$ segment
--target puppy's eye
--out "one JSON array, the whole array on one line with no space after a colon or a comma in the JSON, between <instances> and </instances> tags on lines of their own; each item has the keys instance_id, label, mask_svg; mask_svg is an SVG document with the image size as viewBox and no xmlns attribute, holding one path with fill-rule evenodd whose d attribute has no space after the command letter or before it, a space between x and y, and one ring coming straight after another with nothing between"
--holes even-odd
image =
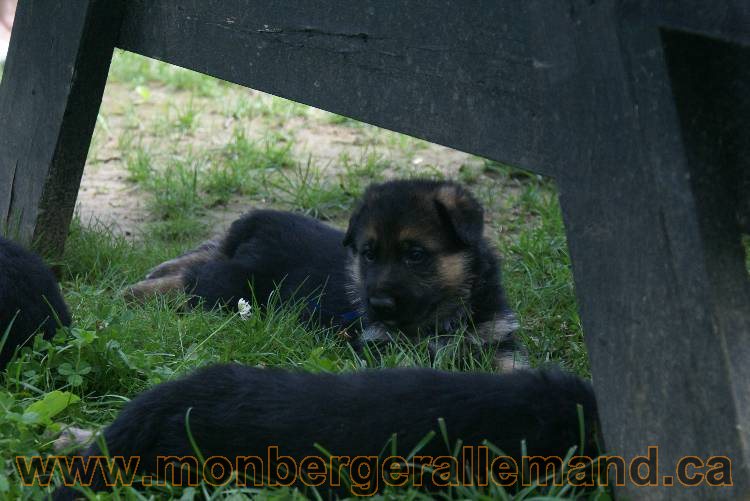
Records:
<instances>
[{"instance_id":1,"label":"puppy's eye","mask_svg":"<svg viewBox=\"0 0 750 501\"><path fill-rule=\"evenodd\" d=\"M405 257L407 263L412 264L418 264L424 261L427 257L427 253L423 249L419 248L410 248Z\"/></svg>"},{"instance_id":2,"label":"puppy's eye","mask_svg":"<svg viewBox=\"0 0 750 501\"><path fill-rule=\"evenodd\" d=\"M361 253L362 256L366 261L371 262L375 259L375 254L374 252L371 248L367 247L369 248L364 248Z\"/></svg>"}]
</instances>

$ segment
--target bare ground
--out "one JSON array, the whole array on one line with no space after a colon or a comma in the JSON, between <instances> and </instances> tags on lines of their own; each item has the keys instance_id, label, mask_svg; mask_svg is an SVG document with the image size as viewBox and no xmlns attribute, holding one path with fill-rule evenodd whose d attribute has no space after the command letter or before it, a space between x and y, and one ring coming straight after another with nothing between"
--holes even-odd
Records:
<instances>
[{"instance_id":1,"label":"bare ground","mask_svg":"<svg viewBox=\"0 0 750 501\"><path fill-rule=\"evenodd\" d=\"M149 195L137 184L129 180L123 152L123 136L136 137L156 152L179 155L181 150L199 151L219 148L229 142L236 127L242 127L250 138L261 139L273 133L288 137L292 144L292 156L301 163L312 159L324 175L334 175L339 168L339 161L344 153L355 159L369 152L379 155L387 162L434 168L453 178L462 165L477 165L482 161L471 155L355 122L333 123L328 113L313 108L299 107L299 112L289 116L278 115L246 117L232 115L234 99L271 99L255 91L232 86L220 97L201 97L187 91L176 91L163 86L151 86L145 94L124 83L110 82L106 89L99 118L82 179L77 206L77 214L84 225L98 223L111 227L115 233L137 238L144 224L152 219L146 206ZM233 199L227 204L207 210L207 221L217 229L224 227L250 208L265 205L264 198L257 196ZM169 126L170 119L186 109L197 110L196 127L185 132Z\"/></svg>"}]
</instances>

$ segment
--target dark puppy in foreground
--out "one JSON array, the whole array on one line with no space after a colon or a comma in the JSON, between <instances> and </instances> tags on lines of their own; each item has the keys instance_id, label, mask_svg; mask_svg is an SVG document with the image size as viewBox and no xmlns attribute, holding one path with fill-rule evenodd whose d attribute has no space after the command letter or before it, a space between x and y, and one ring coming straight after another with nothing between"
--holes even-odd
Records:
<instances>
[{"instance_id":1,"label":"dark puppy in foreground","mask_svg":"<svg viewBox=\"0 0 750 501\"><path fill-rule=\"evenodd\" d=\"M7 333L0 355L0 370L4 369L16 350L25 344L37 332L41 332L46 339L53 337L59 322L66 326L70 324L71 318L53 274L41 258L10 240L0 237L0 344Z\"/></svg>"},{"instance_id":2,"label":"dark puppy in foreground","mask_svg":"<svg viewBox=\"0 0 750 501\"><path fill-rule=\"evenodd\" d=\"M174 456L202 471L197 463L184 458L197 457L188 435L186 422L201 454L208 464L222 462L227 468L222 477L213 479L214 485L230 480L229 467L243 470L246 485L312 485L304 477L286 476L282 463L292 472L312 471L314 461L325 472L330 460L315 444L319 444L333 456L348 456L354 494L372 494L383 488L382 463L376 463L376 457L408 456L432 430L436 434L419 449L417 455L426 458L450 457L458 440L476 454L486 440L517 461L520 479L522 440L526 446L526 456L565 457L571 447L584 444L575 454L595 456L594 441L598 413L590 385L579 378L556 371L515 371L507 374L451 373L427 369L389 369L340 374L316 374L252 368L239 365L219 365L205 368L179 380L158 385L130 402L103 434L109 457L140 457L136 473L150 475L153 482L172 477L158 457ZM317 487L342 493L330 475L339 470L335 467ZM422 485L432 488L446 487L430 472L424 472ZM93 490L105 489L105 478L99 472L91 478ZM71 499L77 494L72 488L60 488L54 499ZM83 454L84 458L102 455L99 445L90 446ZM474 474L484 474L489 465L476 462ZM304 458L313 456L323 458L302 463ZM249 464L241 457L256 456ZM582 425L586 436L579 436ZM371 470L360 466L365 461ZM445 458L439 464L451 464Z\"/></svg>"},{"instance_id":3,"label":"dark puppy in foreground","mask_svg":"<svg viewBox=\"0 0 750 501\"><path fill-rule=\"evenodd\" d=\"M130 294L137 298L174 289L183 289L209 308L219 304L235 308L239 299L254 297L263 305L277 286L283 301L304 297L306 313L326 324L346 329L362 340L385 340L398 331L414 338L426 336L431 338L468 328L475 343L499 345L501 366L506 369L524 361L512 335L518 324L506 303L500 277L498 257L483 234L484 210L467 190L457 183L420 180L398 180L370 186L350 218L348 229L344 232L302 215L269 210L253 211L234 222L223 239L205 243L194 251L158 266L147 278L130 289Z\"/></svg>"}]
</instances>

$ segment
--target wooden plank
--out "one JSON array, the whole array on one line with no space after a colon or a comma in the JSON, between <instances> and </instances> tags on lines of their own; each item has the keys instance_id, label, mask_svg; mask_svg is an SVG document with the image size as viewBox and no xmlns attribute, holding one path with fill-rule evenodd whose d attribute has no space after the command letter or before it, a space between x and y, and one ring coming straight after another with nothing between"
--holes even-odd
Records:
<instances>
[{"instance_id":1,"label":"wooden plank","mask_svg":"<svg viewBox=\"0 0 750 501\"><path fill-rule=\"evenodd\" d=\"M95 0L21 0L18 5L11 42L0 93L0 178L0 223L28 244L32 240L45 251L60 252L73 211L87 152L100 104L122 12L120 1Z\"/></svg>"},{"instance_id":2,"label":"wooden plank","mask_svg":"<svg viewBox=\"0 0 750 501\"><path fill-rule=\"evenodd\" d=\"M659 29L635 2L593 4L579 11L579 28L576 38L579 80L566 88L560 112L571 123L576 123L579 141L571 147L571 159L579 168L560 177L560 190L579 303L608 450L629 459L647 453L647 446L658 446L659 487L642 488L629 483L618 493L632 499L674 499L745 498L750 495L749 450L750 343L746 342L750 326L750 288L738 244L739 232L728 208L730 197L715 196L721 192L721 175L708 184L697 185L690 181L698 175L705 181L705 163L695 162L695 156L685 143L700 137L685 135L675 105ZM728 456L732 461L732 487L682 488L674 474L678 459L685 456Z\"/></svg>"},{"instance_id":3,"label":"wooden plank","mask_svg":"<svg viewBox=\"0 0 750 501\"><path fill-rule=\"evenodd\" d=\"M710 314L711 332L724 352L729 389L734 397L725 404L730 413L727 424L737 426L739 442L744 450L744 461L736 463L736 472L746 479L750 474L750 465L747 460L750 455L750 347L750 287L741 238L740 216L750 194L744 185L750 168L750 48L709 38L677 32L662 32L662 39L681 127L682 141L685 150L690 184L694 194L706 273L707 304L703 308Z\"/></svg>"},{"instance_id":4,"label":"wooden plank","mask_svg":"<svg viewBox=\"0 0 750 501\"><path fill-rule=\"evenodd\" d=\"M236 0L129 0L118 46L141 54L427 140L550 174L557 152L548 147L549 138L568 126L555 111L556 82L574 77L571 70L575 55L569 42L570 25L565 5L555 1L502 2L482 0L468 4L461 0L436 0L428 2L405 2L397 0L368 0L359 2L323 0L289 0L281 2Z\"/></svg>"}]
</instances>

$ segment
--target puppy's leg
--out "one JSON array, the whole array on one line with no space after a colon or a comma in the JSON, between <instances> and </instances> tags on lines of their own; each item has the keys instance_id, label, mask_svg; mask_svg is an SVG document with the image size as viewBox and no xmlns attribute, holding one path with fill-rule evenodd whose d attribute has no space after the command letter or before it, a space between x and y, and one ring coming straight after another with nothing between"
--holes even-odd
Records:
<instances>
[{"instance_id":1,"label":"puppy's leg","mask_svg":"<svg viewBox=\"0 0 750 501\"><path fill-rule=\"evenodd\" d=\"M160 278L171 275L177 275L181 274L188 268L208 261L217 258L220 253L220 240L217 238L205 241L197 247L178 257L164 262L151 269L146 276L146 280Z\"/></svg>"},{"instance_id":2,"label":"puppy's leg","mask_svg":"<svg viewBox=\"0 0 750 501\"><path fill-rule=\"evenodd\" d=\"M266 298L269 293L274 290L273 283L266 284L263 275L255 277L251 269L236 260L214 260L192 267L185 272L184 279L184 289L191 294L190 306L195 307L202 301L204 307L211 309L217 306L225 307L236 311L238 299L250 300L253 296L253 290L249 287L252 280L255 285L255 291L259 296L259 301Z\"/></svg>"},{"instance_id":3,"label":"puppy's leg","mask_svg":"<svg viewBox=\"0 0 750 501\"><path fill-rule=\"evenodd\" d=\"M494 367L496 371L502 373L509 372L520 369L526 369L530 367L529 358L527 350L514 338L508 343L502 343L495 346L494 361Z\"/></svg>"},{"instance_id":4,"label":"puppy's leg","mask_svg":"<svg viewBox=\"0 0 750 501\"><path fill-rule=\"evenodd\" d=\"M95 431L73 427L69 427L64 429L53 443L53 450L58 454L71 450L77 449L88 445L92 442L95 435Z\"/></svg>"},{"instance_id":5,"label":"puppy's leg","mask_svg":"<svg viewBox=\"0 0 750 501\"><path fill-rule=\"evenodd\" d=\"M188 269L198 266L216 258L220 257L220 240L212 239L204 242L194 249L176 258L166 261L151 269L145 279L127 288L124 292L125 299L132 302L141 302L151 296L185 290L183 276Z\"/></svg>"},{"instance_id":6,"label":"puppy's leg","mask_svg":"<svg viewBox=\"0 0 750 501\"><path fill-rule=\"evenodd\" d=\"M87 498L74 487L82 482L93 491L97 492L109 490L113 484L115 479L110 476L110 467L104 465L93 470L93 474L87 474L89 460L102 461L116 461L117 467L121 468L135 456L139 459L135 464L135 470L130 472L135 480L146 469L154 469L152 444L156 442L153 435L158 426L144 418L139 421L135 421L108 427L103 433L103 438L97 435L97 440L80 453L81 462L72 462L70 477L65 479L63 485L52 494L52 501L70 501ZM105 455L98 442L105 441L110 459L102 459Z\"/></svg>"},{"instance_id":7,"label":"puppy's leg","mask_svg":"<svg viewBox=\"0 0 750 501\"><path fill-rule=\"evenodd\" d=\"M176 258L164 262L150 270L145 279L131 286L123 293L128 301L140 302L147 298L155 295L184 290L184 281L182 277L188 269L201 265L220 256L220 243L218 239L206 240L198 247Z\"/></svg>"},{"instance_id":8,"label":"puppy's leg","mask_svg":"<svg viewBox=\"0 0 750 501\"><path fill-rule=\"evenodd\" d=\"M497 315L493 320L480 324L477 329L478 343L492 346L495 352L494 357L494 366L498 372L507 372L519 369L529 368L529 359L527 350L518 340L514 333L520 326L514 313L509 310Z\"/></svg>"},{"instance_id":9,"label":"puppy's leg","mask_svg":"<svg viewBox=\"0 0 750 501\"><path fill-rule=\"evenodd\" d=\"M128 302L141 302L152 296L174 292L178 292L184 290L184 281L182 275L170 275L165 277L144 280L135 284L124 291L124 296Z\"/></svg>"}]
</instances>

